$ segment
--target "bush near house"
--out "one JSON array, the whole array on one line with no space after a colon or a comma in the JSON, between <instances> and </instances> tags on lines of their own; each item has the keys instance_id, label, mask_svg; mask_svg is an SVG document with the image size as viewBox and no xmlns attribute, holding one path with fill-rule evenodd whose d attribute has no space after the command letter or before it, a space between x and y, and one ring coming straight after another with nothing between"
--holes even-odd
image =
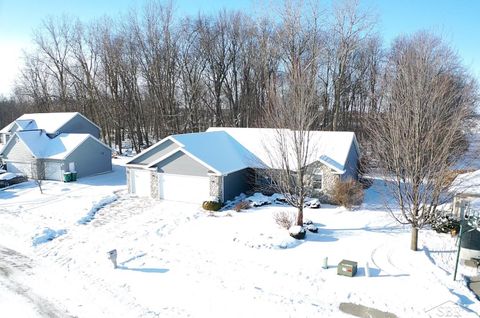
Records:
<instances>
[{"instance_id":1,"label":"bush near house","mask_svg":"<svg viewBox=\"0 0 480 318\"><path fill-rule=\"evenodd\" d=\"M293 213L286 211L278 211L273 214L274 221L275 221L277 225L288 230L289 229L294 225L295 221L295 216Z\"/></svg>"},{"instance_id":2,"label":"bush near house","mask_svg":"<svg viewBox=\"0 0 480 318\"><path fill-rule=\"evenodd\" d=\"M344 206L350 210L354 205L358 205L362 203L364 195L362 185L358 182L352 179L345 181L337 181L333 189L332 198L333 196L333 202L338 205Z\"/></svg>"},{"instance_id":3,"label":"bush near house","mask_svg":"<svg viewBox=\"0 0 480 318\"><path fill-rule=\"evenodd\" d=\"M453 236L455 236L459 233L460 229L460 221L454 217L448 216L447 214L447 216L440 218L439 219L434 221L434 222L431 226L433 230L434 230L438 233L449 233Z\"/></svg>"},{"instance_id":4,"label":"bush near house","mask_svg":"<svg viewBox=\"0 0 480 318\"><path fill-rule=\"evenodd\" d=\"M207 210L208 211L218 211L221 209L222 205L220 202L212 201L204 201L202 205L203 209Z\"/></svg>"}]
</instances>

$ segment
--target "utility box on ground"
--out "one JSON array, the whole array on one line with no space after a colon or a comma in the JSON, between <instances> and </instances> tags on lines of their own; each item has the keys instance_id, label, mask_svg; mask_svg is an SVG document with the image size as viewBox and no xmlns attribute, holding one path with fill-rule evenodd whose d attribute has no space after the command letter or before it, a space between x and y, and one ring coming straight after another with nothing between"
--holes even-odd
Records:
<instances>
[{"instance_id":1,"label":"utility box on ground","mask_svg":"<svg viewBox=\"0 0 480 318\"><path fill-rule=\"evenodd\" d=\"M355 276L355 275L357 271L357 262L346 260L342 260L338 265L337 270L337 274L340 275L351 277Z\"/></svg>"}]
</instances>

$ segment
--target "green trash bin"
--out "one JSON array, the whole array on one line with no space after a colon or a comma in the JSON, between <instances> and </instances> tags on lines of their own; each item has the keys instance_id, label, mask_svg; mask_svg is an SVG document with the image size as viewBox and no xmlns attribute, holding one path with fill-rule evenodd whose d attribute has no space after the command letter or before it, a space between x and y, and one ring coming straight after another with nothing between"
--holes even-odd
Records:
<instances>
[{"instance_id":1,"label":"green trash bin","mask_svg":"<svg viewBox=\"0 0 480 318\"><path fill-rule=\"evenodd\" d=\"M72 181L72 173L70 172L65 172L63 176L63 180L64 182L68 182Z\"/></svg>"},{"instance_id":2,"label":"green trash bin","mask_svg":"<svg viewBox=\"0 0 480 318\"><path fill-rule=\"evenodd\" d=\"M76 171L72 171L71 174L71 181L77 181L77 173Z\"/></svg>"}]
</instances>

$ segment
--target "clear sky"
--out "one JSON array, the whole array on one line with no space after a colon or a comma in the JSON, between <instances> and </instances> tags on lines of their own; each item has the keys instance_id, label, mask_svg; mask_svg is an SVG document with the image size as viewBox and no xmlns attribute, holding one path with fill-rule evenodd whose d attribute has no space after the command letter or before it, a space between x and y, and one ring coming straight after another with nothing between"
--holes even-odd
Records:
<instances>
[{"instance_id":1,"label":"clear sky","mask_svg":"<svg viewBox=\"0 0 480 318\"><path fill-rule=\"evenodd\" d=\"M397 35L410 33L423 29L431 30L441 35L458 53L462 58L464 63L480 81L480 1L476 0L360 0L361 5L376 10L379 18L379 30L387 44ZM65 14L76 17L86 21L105 15L109 15L115 17L122 13L126 13L130 8L141 8L144 0L0 0L0 95L8 96L11 92L14 80L18 73L18 69L21 64L21 50L29 47L32 31L39 26L42 20L49 15L55 16ZM247 0L176 0L174 4L177 16L188 15L193 15L199 11L206 13L216 12L222 8L242 10L248 13L258 8L257 1ZM262 0L264 6L269 3L274 3L276 0ZM320 4L324 3L327 7L330 0L320 0Z\"/></svg>"}]
</instances>

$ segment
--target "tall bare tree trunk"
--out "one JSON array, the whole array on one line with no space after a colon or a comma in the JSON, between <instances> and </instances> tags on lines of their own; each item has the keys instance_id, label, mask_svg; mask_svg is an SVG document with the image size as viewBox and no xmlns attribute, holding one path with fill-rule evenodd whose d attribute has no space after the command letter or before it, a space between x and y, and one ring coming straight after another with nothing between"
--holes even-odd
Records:
<instances>
[{"instance_id":1,"label":"tall bare tree trunk","mask_svg":"<svg viewBox=\"0 0 480 318\"><path fill-rule=\"evenodd\" d=\"M418 231L419 231L416 227L412 227L411 232L411 238L410 249L413 251L417 251L418 249Z\"/></svg>"}]
</instances>

